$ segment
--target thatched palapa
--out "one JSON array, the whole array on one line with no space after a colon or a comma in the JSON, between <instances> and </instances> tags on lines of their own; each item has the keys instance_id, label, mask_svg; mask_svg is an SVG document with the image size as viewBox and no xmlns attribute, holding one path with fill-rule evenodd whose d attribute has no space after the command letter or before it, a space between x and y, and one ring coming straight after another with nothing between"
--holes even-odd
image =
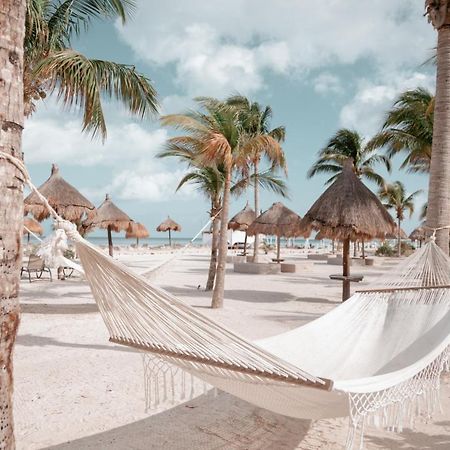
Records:
<instances>
[{"instance_id":1,"label":"thatched palapa","mask_svg":"<svg viewBox=\"0 0 450 450\"><path fill-rule=\"evenodd\" d=\"M293 237L299 235L301 217L293 211L286 207L280 202L276 202L270 208L257 217L253 223L248 228L247 233L250 235L261 234L277 236L277 261L280 261L280 237Z\"/></svg>"},{"instance_id":2,"label":"thatched palapa","mask_svg":"<svg viewBox=\"0 0 450 450\"><path fill-rule=\"evenodd\" d=\"M389 233L385 235L386 239L398 239L399 228L397 224L395 231L393 232L395 233ZM403 229L400 228L400 239L408 239L408 237L406 233Z\"/></svg>"},{"instance_id":3,"label":"thatched palapa","mask_svg":"<svg viewBox=\"0 0 450 450\"><path fill-rule=\"evenodd\" d=\"M350 241L378 238L384 239L387 235L395 232L396 224L386 209L379 200L361 181L354 173L352 161L348 159L345 163L342 171L331 186L324 192L305 215L301 224L301 233L308 237L312 230L321 232L323 236L333 239L343 240L343 301L350 297L350 264L349 257Z\"/></svg>"},{"instance_id":4,"label":"thatched palapa","mask_svg":"<svg viewBox=\"0 0 450 450\"><path fill-rule=\"evenodd\" d=\"M124 236L128 239L129 238L136 238L136 245L139 245L139 239L149 237L149 233L145 226L143 224L139 223L133 223L130 228L126 231L126 235Z\"/></svg>"},{"instance_id":5,"label":"thatched palapa","mask_svg":"<svg viewBox=\"0 0 450 450\"><path fill-rule=\"evenodd\" d=\"M247 253L247 239L248 235L247 230L248 228L253 222L256 218L256 214L254 210L249 206L248 201L246 206L239 212L234 216L231 219L228 223L228 229L235 231L244 231L245 233L244 246L243 253L244 257Z\"/></svg>"},{"instance_id":6,"label":"thatched palapa","mask_svg":"<svg viewBox=\"0 0 450 450\"><path fill-rule=\"evenodd\" d=\"M431 230L426 229L426 227L422 225L413 230L409 236L409 239L413 240L422 241L426 240L432 233Z\"/></svg>"},{"instance_id":7,"label":"thatched palapa","mask_svg":"<svg viewBox=\"0 0 450 450\"><path fill-rule=\"evenodd\" d=\"M33 233L37 235L42 235L43 233L43 228L41 224L34 219L30 217L26 217L25 219L24 217L24 222L23 235L27 234L27 240L29 243L30 239L30 233Z\"/></svg>"},{"instance_id":8,"label":"thatched palapa","mask_svg":"<svg viewBox=\"0 0 450 450\"><path fill-rule=\"evenodd\" d=\"M53 163L50 176L38 189L41 194L47 198L50 204L61 217L75 223L79 223L86 217L92 217L96 207L87 199L74 187L62 178L57 165ZM49 217L50 213L38 197L34 192L25 198L24 202L25 214L31 213L37 221L42 221Z\"/></svg>"},{"instance_id":9,"label":"thatched palapa","mask_svg":"<svg viewBox=\"0 0 450 450\"><path fill-rule=\"evenodd\" d=\"M130 217L113 203L108 194L106 194L105 200L96 211L95 215L91 219L87 219L83 224L83 226L87 232L89 232L96 228L107 229L108 231L109 254L113 257L112 231L116 232L125 231L131 229L134 223Z\"/></svg>"},{"instance_id":10,"label":"thatched palapa","mask_svg":"<svg viewBox=\"0 0 450 450\"><path fill-rule=\"evenodd\" d=\"M170 247L172 245L171 240L171 232L173 231L180 232L181 230L181 226L174 221L168 216L168 218L157 227L156 230L158 232L168 232L169 238L169 243Z\"/></svg>"}]
</instances>

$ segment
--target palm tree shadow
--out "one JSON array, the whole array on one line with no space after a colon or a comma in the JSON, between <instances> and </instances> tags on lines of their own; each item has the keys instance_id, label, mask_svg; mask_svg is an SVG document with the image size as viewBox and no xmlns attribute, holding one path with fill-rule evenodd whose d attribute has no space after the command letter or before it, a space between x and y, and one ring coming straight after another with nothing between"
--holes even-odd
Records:
<instances>
[{"instance_id":1,"label":"palm tree shadow","mask_svg":"<svg viewBox=\"0 0 450 450\"><path fill-rule=\"evenodd\" d=\"M104 432L46 448L49 450L96 450L101 447L111 450L122 450L126 448L137 450L157 450L165 448L173 450L196 449L214 450L221 449L243 450L252 449L265 450L278 449L293 450L297 448L309 429L310 421L290 418L272 413L254 406L225 393L220 393L215 399L211 392L207 394L145 419Z\"/></svg>"},{"instance_id":2,"label":"palm tree shadow","mask_svg":"<svg viewBox=\"0 0 450 450\"><path fill-rule=\"evenodd\" d=\"M397 439L392 439L385 437L377 437L369 435L365 435L365 440L378 446L381 448L388 448L391 450L448 450L450 447L450 434L429 434L408 429L399 434ZM434 424L441 424L438 422Z\"/></svg>"}]
</instances>

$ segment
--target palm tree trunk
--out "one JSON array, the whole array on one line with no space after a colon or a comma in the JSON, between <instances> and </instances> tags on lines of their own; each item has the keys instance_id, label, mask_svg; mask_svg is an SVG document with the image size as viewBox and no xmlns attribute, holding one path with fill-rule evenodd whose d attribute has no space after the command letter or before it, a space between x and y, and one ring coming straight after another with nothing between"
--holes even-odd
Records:
<instances>
[{"instance_id":1,"label":"palm tree trunk","mask_svg":"<svg viewBox=\"0 0 450 450\"><path fill-rule=\"evenodd\" d=\"M206 285L206 291L211 291L213 288L216 274L217 264L217 258L219 237L220 225L220 218L216 215L220 209L220 203L216 203L212 205L212 209L211 214L213 218L212 227L212 234L211 253L209 269L208 273L208 277Z\"/></svg>"},{"instance_id":2,"label":"palm tree trunk","mask_svg":"<svg viewBox=\"0 0 450 450\"><path fill-rule=\"evenodd\" d=\"M450 102L450 33L449 16L444 24L438 31L437 60L436 95L435 100L431 164L430 169L427 217L427 226L435 228L450 225L450 110L449 106ZM445 253L449 254L449 229L437 230L436 237L436 243Z\"/></svg>"},{"instance_id":3,"label":"palm tree trunk","mask_svg":"<svg viewBox=\"0 0 450 450\"><path fill-rule=\"evenodd\" d=\"M107 228L108 244L109 252L109 254L112 258L113 254L113 248L112 233L110 224Z\"/></svg>"},{"instance_id":4,"label":"palm tree trunk","mask_svg":"<svg viewBox=\"0 0 450 450\"><path fill-rule=\"evenodd\" d=\"M257 177L258 175L258 160L256 160L254 164L254 205L256 217L260 216L259 215L259 186ZM255 234L254 239L254 245L253 260L254 262L258 262L259 239L259 234Z\"/></svg>"},{"instance_id":5,"label":"palm tree trunk","mask_svg":"<svg viewBox=\"0 0 450 450\"><path fill-rule=\"evenodd\" d=\"M2 159L0 163L0 230L1 236L0 285L0 449L13 449L15 445L13 422L13 351L20 318L19 301L19 273L22 261L21 246L23 226L23 175L10 163ZM0 24L0 64L1 70L0 93L0 151L22 158L21 145L24 112L23 103L23 48L26 2L17 0L3 0L1 5Z\"/></svg>"},{"instance_id":6,"label":"palm tree trunk","mask_svg":"<svg viewBox=\"0 0 450 450\"><path fill-rule=\"evenodd\" d=\"M402 256L401 255L401 227L400 229L401 224L401 220L399 219L398 219L398 229L397 233L398 249L398 257Z\"/></svg>"},{"instance_id":7,"label":"palm tree trunk","mask_svg":"<svg viewBox=\"0 0 450 450\"><path fill-rule=\"evenodd\" d=\"M215 284L212 299L212 308L219 308L223 307L224 297L224 288L226 264L226 260L228 248L227 236L228 234L228 219L230 198L231 176L231 167L228 167L225 171L225 179L220 226L220 232L218 250L218 259Z\"/></svg>"}]
</instances>

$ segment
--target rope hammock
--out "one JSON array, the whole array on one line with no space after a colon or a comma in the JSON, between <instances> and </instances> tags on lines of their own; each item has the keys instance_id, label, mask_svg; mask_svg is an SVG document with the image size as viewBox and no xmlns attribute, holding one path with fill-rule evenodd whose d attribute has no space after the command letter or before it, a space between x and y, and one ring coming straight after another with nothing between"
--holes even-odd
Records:
<instances>
[{"instance_id":1,"label":"rope hammock","mask_svg":"<svg viewBox=\"0 0 450 450\"><path fill-rule=\"evenodd\" d=\"M280 335L253 343L201 314L172 295L108 256L80 236L73 224L61 219L31 182L23 164L9 155L0 154L15 164L24 175L31 189L37 193L57 221L58 228L74 241L87 279L112 342L141 350L147 354L145 368L149 379L146 393L154 405L169 395L175 396L175 376L182 374L183 395L188 388L186 374L259 406L290 417L311 419L350 416L347 450L353 448L358 431L362 449L364 426L369 424L401 431L404 426L411 427L417 417L430 418L439 405L440 374L448 366L450 346L450 260L432 239L388 275L377 280L370 288L355 293L349 300L323 316L303 326ZM194 385L191 378L191 394Z\"/></svg>"}]
</instances>

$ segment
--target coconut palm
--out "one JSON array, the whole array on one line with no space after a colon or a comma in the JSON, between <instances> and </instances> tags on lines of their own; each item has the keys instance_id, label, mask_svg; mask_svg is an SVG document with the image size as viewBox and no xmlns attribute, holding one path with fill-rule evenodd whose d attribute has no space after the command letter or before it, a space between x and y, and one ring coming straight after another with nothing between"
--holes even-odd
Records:
<instances>
[{"instance_id":1,"label":"coconut palm","mask_svg":"<svg viewBox=\"0 0 450 450\"><path fill-rule=\"evenodd\" d=\"M240 95L235 95L227 98L226 103L236 109L242 128L248 135L256 137L266 135L270 136L279 143L285 142L285 127L281 126L271 129L270 123L273 113L272 109L269 105L264 107L258 103L250 101L247 97ZM272 168L281 168L286 171L285 155L281 147L265 146L257 146L254 150L253 154L249 156L251 165L253 169L254 187L254 210L258 215L260 210L259 201L259 190L258 175L260 162L264 158L268 161ZM259 235L256 233L254 243L254 261L256 262L258 257L259 239Z\"/></svg>"},{"instance_id":2,"label":"coconut palm","mask_svg":"<svg viewBox=\"0 0 450 450\"><path fill-rule=\"evenodd\" d=\"M150 82L145 76L138 73L133 66L95 59L90 59L71 47L72 39L87 29L94 20L119 18L123 23L133 9L134 0L73 0L69 1L59 0L27 0L26 31L24 45L24 110L26 117L33 113L39 100L46 97L48 93L57 93L57 97L67 106L80 107L83 112L83 130L90 131L93 135L100 134L104 139L107 131L102 105L102 98L114 98L122 102L132 114L143 117L156 112L157 108L156 93Z\"/></svg>"},{"instance_id":3,"label":"coconut palm","mask_svg":"<svg viewBox=\"0 0 450 450\"><path fill-rule=\"evenodd\" d=\"M331 138L323 149L319 151L317 160L308 172L308 179L318 174L326 173L332 175L326 182L326 184L331 184L342 171L344 163L348 159L352 160L355 174L360 178L364 178L375 183L380 187L384 186L385 182L383 177L375 171L374 166L380 163L384 165L389 172L391 168L389 158L367 147L364 142L363 138L356 131L347 129L339 129Z\"/></svg>"},{"instance_id":4,"label":"coconut palm","mask_svg":"<svg viewBox=\"0 0 450 450\"><path fill-rule=\"evenodd\" d=\"M13 372L12 357L19 321L20 310L18 297L19 287L19 273L21 262L21 245L23 226L23 175L10 163L2 159L1 163L0 191L1 195L0 210L2 237L2 253L0 289L0 425L0 447L6 449L15 449L13 423ZM23 123L22 67L26 4L24 0L3 0L1 4L0 25L0 59L1 63L0 106L1 129L0 136L0 149L4 152L20 158Z\"/></svg>"},{"instance_id":5,"label":"coconut palm","mask_svg":"<svg viewBox=\"0 0 450 450\"><path fill-rule=\"evenodd\" d=\"M425 0L425 6L428 19L436 30L438 34L436 68L436 89L432 146L428 197L427 220L427 226L435 228L446 226L450 224L450 203L449 199L450 185L450 141L448 137L450 126L450 112L448 108L450 101L450 29L448 25L450 18L450 4L448 0ZM447 255L449 251L449 233L445 228L436 232L436 243Z\"/></svg>"},{"instance_id":6,"label":"coconut palm","mask_svg":"<svg viewBox=\"0 0 450 450\"><path fill-rule=\"evenodd\" d=\"M392 209L395 213L398 224L397 228L398 236L397 234L398 248L398 256L401 256L401 223L405 217L405 212L409 212L410 217L414 211L414 201L417 195L421 193L421 189L410 194L406 194L405 187L399 180L391 184L388 184L382 189L378 193L380 199L388 210Z\"/></svg>"},{"instance_id":7,"label":"coconut palm","mask_svg":"<svg viewBox=\"0 0 450 450\"><path fill-rule=\"evenodd\" d=\"M183 177L178 186L177 190L187 183L193 183L203 195L204 194L211 204L210 215L212 223L212 234L211 255L207 281L206 286L206 291L213 290L216 273L217 263L217 255L220 225L220 220L219 216L222 206L222 198L225 178L224 177L223 166L202 166L195 157L190 147L184 148L182 144L169 142L166 149L159 153L157 157L175 157L184 162L190 167L190 171ZM261 187L284 197L287 195L287 189L285 183L270 170L256 174L258 183ZM250 184L254 184L254 175L246 176L241 175L233 180L230 192L237 196L241 195L248 187Z\"/></svg>"},{"instance_id":8,"label":"coconut palm","mask_svg":"<svg viewBox=\"0 0 450 450\"><path fill-rule=\"evenodd\" d=\"M428 173L430 169L433 130L434 96L424 88L418 88L404 92L399 95L392 108L387 114L385 121L380 132L372 138L368 145L369 149L386 148L386 155L390 158L399 153L406 153L406 157L400 167L405 168L410 172Z\"/></svg>"},{"instance_id":9,"label":"coconut palm","mask_svg":"<svg viewBox=\"0 0 450 450\"><path fill-rule=\"evenodd\" d=\"M201 110L183 114L165 116L161 120L164 125L174 127L187 133L187 135L171 138L168 145L180 146L193 152L197 161L203 166L219 166L223 167L224 180L218 254L218 259L216 277L212 300L212 308L218 308L223 306L224 285L227 248L227 230L232 179L233 171L238 167L244 174L248 172L248 165L249 157L257 146L268 146L279 147L278 142L268 135L250 136L243 131L237 114L225 104L215 99L198 99Z\"/></svg>"}]
</instances>

